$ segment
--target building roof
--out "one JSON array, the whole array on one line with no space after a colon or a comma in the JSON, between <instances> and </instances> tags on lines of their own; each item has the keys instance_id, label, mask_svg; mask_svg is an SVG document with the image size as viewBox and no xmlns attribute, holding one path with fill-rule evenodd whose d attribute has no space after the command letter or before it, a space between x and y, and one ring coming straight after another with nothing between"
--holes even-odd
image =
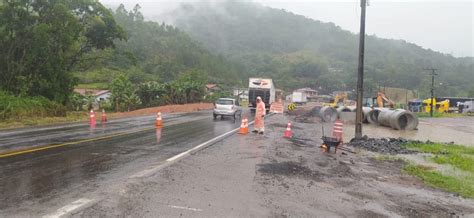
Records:
<instances>
[{"instance_id":1,"label":"building roof","mask_svg":"<svg viewBox=\"0 0 474 218\"><path fill-rule=\"evenodd\" d=\"M105 94L110 92L110 90L104 90L88 89L80 89L76 88L75 90L74 88L74 92L78 93L82 95L86 95L91 94L89 95L97 96Z\"/></svg>"},{"instance_id":2,"label":"building roof","mask_svg":"<svg viewBox=\"0 0 474 218\"><path fill-rule=\"evenodd\" d=\"M301 88L296 90L296 91L305 92L316 92L318 91L307 87L305 88Z\"/></svg>"},{"instance_id":3,"label":"building roof","mask_svg":"<svg viewBox=\"0 0 474 218\"><path fill-rule=\"evenodd\" d=\"M206 88L209 89L213 89L218 88L217 84L206 84Z\"/></svg>"}]
</instances>

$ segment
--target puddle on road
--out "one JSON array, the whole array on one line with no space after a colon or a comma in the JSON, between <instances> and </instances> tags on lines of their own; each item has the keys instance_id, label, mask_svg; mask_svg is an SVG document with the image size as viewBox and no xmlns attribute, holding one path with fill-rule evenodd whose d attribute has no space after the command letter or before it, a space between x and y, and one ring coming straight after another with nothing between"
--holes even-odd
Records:
<instances>
[{"instance_id":1,"label":"puddle on road","mask_svg":"<svg viewBox=\"0 0 474 218\"><path fill-rule=\"evenodd\" d=\"M410 131L396 130L386 127L369 124L363 124L363 134L373 138L390 137L396 138L400 137L408 139L425 141L429 140L435 142L442 142L447 143L452 142L463 145L470 146L474 146L474 117L465 117L467 118L457 119L420 119L420 123L417 130ZM350 141L354 136L354 124L344 124L344 141Z\"/></svg>"}]
</instances>

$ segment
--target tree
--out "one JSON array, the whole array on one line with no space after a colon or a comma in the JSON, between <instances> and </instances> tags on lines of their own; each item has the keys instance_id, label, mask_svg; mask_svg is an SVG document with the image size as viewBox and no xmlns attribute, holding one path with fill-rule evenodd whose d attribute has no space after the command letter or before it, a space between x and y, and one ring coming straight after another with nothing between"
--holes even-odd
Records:
<instances>
[{"instance_id":1,"label":"tree","mask_svg":"<svg viewBox=\"0 0 474 218\"><path fill-rule=\"evenodd\" d=\"M76 81L70 72L79 64L84 64L89 60L84 58L84 54L114 46L114 40L125 38L124 32L116 23L111 13L101 4L97 1L91 0L74 1L70 0L44 1L26 0L23 1L5 1L0 7L0 57L0 89L9 91L16 95L40 95L59 102L66 103Z\"/></svg>"},{"instance_id":2,"label":"tree","mask_svg":"<svg viewBox=\"0 0 474 218\"><path fill-rule=\"evenodd\" d=\"M126 107L129 108L129 105L134 97L134 89L133 85L125 74L120 74L112 81L110 85L111 97L113 104L115 105L116 111L120 111Z\"/></svg>"}]
</instances>

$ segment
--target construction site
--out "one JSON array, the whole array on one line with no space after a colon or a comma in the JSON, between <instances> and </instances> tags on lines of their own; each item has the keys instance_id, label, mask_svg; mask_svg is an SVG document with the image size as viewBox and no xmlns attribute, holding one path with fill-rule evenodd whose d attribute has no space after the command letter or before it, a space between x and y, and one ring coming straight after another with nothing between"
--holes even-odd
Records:
<instances>
[{"instance_id":1,"label":"construction site","mask_svg":"<svg viewBox=\"0 0 474 218\"><path fill-rule=\"evenodd\" d=\"M331 1L205 0L147 1L127 0L47 1L0 1L0 169L0 217L362 217L474 217L474 67L472 27L473 2ZM369 12L366 32L366 8Z\"/></svg>"}]
</instances>

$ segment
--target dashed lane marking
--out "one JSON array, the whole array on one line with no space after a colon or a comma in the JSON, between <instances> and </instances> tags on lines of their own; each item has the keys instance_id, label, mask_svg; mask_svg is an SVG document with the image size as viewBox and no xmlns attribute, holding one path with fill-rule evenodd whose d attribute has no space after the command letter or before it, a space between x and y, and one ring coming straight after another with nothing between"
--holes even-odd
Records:
<instances>
[{"instance_id":1,"label":"dashed lane marking","mask_svg":"<svg viewBox=\"0 0 474 218\"><path fill-rule=\"evenodd\" d=\"M194 211L199 212L203 211L202 209L196 208L186 207L182 206L168 205L169 207L177 209L181 209Z\"/></svg>"}]
</instances>

